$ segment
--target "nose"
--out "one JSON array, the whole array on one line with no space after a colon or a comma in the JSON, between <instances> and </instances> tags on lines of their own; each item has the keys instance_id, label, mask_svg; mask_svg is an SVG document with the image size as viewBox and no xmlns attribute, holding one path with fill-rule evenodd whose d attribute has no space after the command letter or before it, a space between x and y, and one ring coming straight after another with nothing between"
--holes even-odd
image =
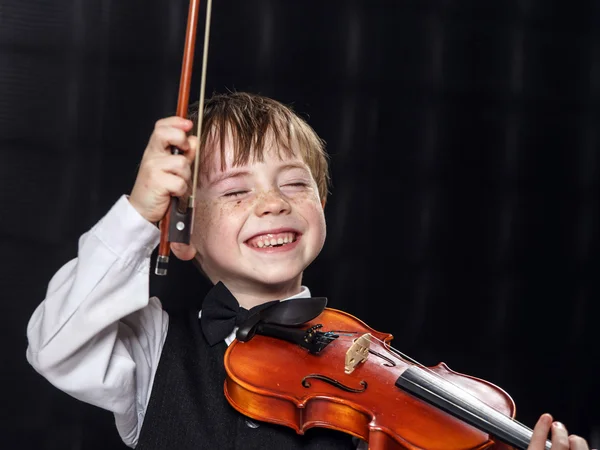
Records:
<instances>
[{"instance_id":1,"label":"nose","mask_svg":"<svg viewBox=\"0 0 600 450\"><path fill-rule=\"evenodd\" d=\"M256 209L256 215L260 217L269 214L275 215L288 214L292 208L289 203L279 192L273 191L267 192L260 195L257 202Z\"/></svg>"}]
</instances>

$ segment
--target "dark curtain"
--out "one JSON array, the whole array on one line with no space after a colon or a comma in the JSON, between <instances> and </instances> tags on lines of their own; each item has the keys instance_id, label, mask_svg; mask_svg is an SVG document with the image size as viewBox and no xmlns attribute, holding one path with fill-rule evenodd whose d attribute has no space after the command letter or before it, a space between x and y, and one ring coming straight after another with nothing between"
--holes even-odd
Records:
<instances>
[{"instance_id":1,"label":"dark curtain","mask_svg":"<svg viewBox=\"0 0 600 450\"><path fill-rule=\"evenodd\" d=\"M326 210L329 230L325 249L304 278L314 294L328 296L331 306L351 312L379 331L393 333L395 347L428 366L444 361L451 369L491 381L506 390L517 403L517 419L529 426L546 410L596 447L600 446L598 305L599 289L599 228L600 4L594 1L562 2L546 0L378 0L360 1L214 0L207 92L233 90L261 93L293 105L326 140L332 161L333 188ZM0 222L3 337L1 449L122 449L111 414L81 403L53 388L25 362L26 324L54 272L76 254L77 238L98 220L119 197L131 189L138 163L155 121L175 111L188 3L183 0L155 1L73 0L0 0L0 125L2 218ZM193 269L178 263L173 280L152 280L153 291L172 290L178 277L192 279ZM196 70L192 97L197 95L200 70ZM200 28L196 62L199 68L202 33Z\"/></svg>"}]
</instances>

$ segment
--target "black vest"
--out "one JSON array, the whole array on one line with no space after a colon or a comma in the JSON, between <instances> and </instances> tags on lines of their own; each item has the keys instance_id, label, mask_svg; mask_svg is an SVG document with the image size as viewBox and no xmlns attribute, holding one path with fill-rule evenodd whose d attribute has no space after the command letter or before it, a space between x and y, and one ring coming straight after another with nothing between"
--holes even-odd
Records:
<instances>
[{"instance_id":1,"label":"black vest","mask_svg":"<svg viewBox=\"0 0 600 450\"><path fill-rule=\"evenodd\" d=\"M224 359L226 344L222 342L212 347L208 345L201 330L197 310L182 314L170 314L168 333L157 370L149 403L136 450L216 450L291 450L295 449L334 450L356 450L351 436L328 429L314 428L299 436L292 428L260 422L258 428L250 427L246 418L231 407L224 396L223 387L225 378Z\"/></svg>"}]
</instances>

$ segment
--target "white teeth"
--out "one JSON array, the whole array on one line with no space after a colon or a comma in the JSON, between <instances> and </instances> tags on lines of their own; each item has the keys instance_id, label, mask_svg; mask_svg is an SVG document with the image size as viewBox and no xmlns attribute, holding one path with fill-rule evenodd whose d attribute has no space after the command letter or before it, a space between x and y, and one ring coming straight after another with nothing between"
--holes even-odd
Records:
<instances>
[{"instance_id":1,"label":"white teeth","mask_svg":"<svg viewBox=\"0 0 600 450\"><path fill-rule=\"evenodd\" d=\"M251 245L258 248L271 247L273 246L286 244L294 242L295 238L295 233L288 232L277 238L274 237L273 234L267 234L262 236L249 245Z\"/></svg>"}]
</instances>

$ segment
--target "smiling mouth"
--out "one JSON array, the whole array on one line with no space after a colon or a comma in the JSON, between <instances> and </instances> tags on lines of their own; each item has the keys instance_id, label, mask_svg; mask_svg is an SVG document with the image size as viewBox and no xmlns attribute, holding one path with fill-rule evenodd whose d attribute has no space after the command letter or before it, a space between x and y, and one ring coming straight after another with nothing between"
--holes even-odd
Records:
<instances>
[{"instance_id":1,"label":"smiling mouth","mask_svg":"<svg viewBox=\"0 0 600 450\"><path fill-rule=\"evenodd\" d=\"M284 233L267 234L256 236L250 239L246 242L250 247L257 248L264 248L281 247L290 244L294 242L298 239L298 233L294 232L282 232Z\"/></svg>"}]
</instances>

